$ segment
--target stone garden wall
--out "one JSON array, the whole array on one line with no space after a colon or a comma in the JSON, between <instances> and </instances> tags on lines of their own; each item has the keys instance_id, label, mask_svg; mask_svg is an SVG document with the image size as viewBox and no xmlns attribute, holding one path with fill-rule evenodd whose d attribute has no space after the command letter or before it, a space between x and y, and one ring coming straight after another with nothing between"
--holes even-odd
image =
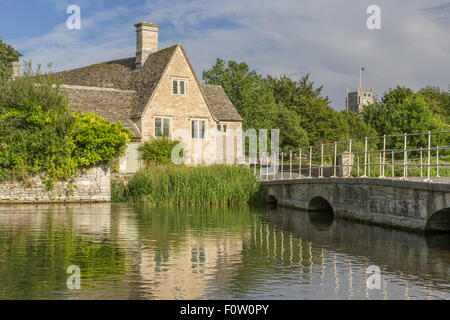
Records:
<instances>
[{"instance_id":1,"label":"stone garden wall","mask_svg":"<svg viewBox=\"0 0 450 320\"><path fill-rule=\"evenodd\" d=\"M52 190L47 190L45 185L42 181L41 177L38 176L26 182L8 182L0 183L0 203L37 203L41 202L45 203L54 202L111 202L110 181L111 176L110 171L106 172L99 168L92 168L84 172L80 172L78 177L72 179L66 182L57 182Z\"/></svg>"}]
</instances>

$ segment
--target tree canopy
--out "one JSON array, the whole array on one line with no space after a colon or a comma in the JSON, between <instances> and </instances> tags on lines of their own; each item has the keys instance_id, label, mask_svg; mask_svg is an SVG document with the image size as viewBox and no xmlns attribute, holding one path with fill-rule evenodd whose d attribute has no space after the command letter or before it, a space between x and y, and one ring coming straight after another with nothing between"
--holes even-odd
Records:
<instances>
[{"instance_id":1,"label":"tree canopy","mask_svg":"<svg viewBox=\"0 0 450 320\"><path fill-rule=\"evenodd\" d=\"M361 117L337 111L330 107L328 98L322 95L323 86L316 87L308 74L296 81L285 75L278 77L269 76L264 77L248 67L246 63L217 59L212 68L203 72L203 80L209 84L221 85L244 120L244 130L251 129L280 129L280 147L282 151L293 150L313 145L358 137L369 136L375 134L373 129L368 126Z\"/></svg>"},{"instance_id":2,"label":"tree canopy","mask_svg":"<svg viewBox=\"0 0 450 320\"><path fill-rule=\"evenodd\" d=\"M11 46L3 42L0 37L0 85L4 85L7 81L11 79L12 75L12 62L17 61L22 55Z\"/></svg>"}]
</instances>

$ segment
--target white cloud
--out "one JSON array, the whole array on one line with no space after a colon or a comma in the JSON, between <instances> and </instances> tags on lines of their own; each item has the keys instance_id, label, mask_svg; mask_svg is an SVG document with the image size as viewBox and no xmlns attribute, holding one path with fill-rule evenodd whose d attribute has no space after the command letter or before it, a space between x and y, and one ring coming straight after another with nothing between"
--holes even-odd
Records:
<instances>
[{"instance_id":1,"label":"white cloud","mask_svg":"<svg viewBox=\"0 0 450 320\"><path fill-rule=\"evenodd\" d=\"M391 86L402 85L417 89L428 84L437 85L446 88L450 81L450 39L448 32L450 21L450 2L435 0L390 1L386 0L365 1L357 0L340 1L286 0L271 1L267 0L224 0L166 1L142 1L141 6L121 6L83 17L83 27L81 31L67 30L64 24L55 27L51 33L35 38L17 39L14 45L36 62L54 62L55 69L59 70L117 58L128 57L134 55L134 22L149 21L161 24L161 48L178 42L183 43L198 73L212 65L217 57L247 62L251 67L262 73L278 74L282 73L298 77L309 72L317 84L325 86L324 93L332 98L334 107L340 109L344 106L346 85L357 87L359 80L359 66L366 66L365 83L374 85L378 97ZM366 9L371 3L381 6L382 30L369 31L366 27ZM67 2L53 1L60 5Z\"/></svg>"}]
</instances>

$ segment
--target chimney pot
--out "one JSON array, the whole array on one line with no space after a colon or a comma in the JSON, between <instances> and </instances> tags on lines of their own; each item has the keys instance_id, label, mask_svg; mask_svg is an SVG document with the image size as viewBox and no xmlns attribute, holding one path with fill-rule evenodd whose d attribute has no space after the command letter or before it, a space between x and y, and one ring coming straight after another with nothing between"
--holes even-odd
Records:
<instances>
[{"instance_id":1,"label":"chimney pot","mask_svg":"<svg viewBox=\"0 0 450 320\"><path fill-rule=\"evenodd\" d=\"M157 51L158 51L158 39L159 25L148 23L143 22L135 25L136 29L137 42L136 45L136 69L141 69L145 63L149 55Z\"/></svg>"}]
</instances>

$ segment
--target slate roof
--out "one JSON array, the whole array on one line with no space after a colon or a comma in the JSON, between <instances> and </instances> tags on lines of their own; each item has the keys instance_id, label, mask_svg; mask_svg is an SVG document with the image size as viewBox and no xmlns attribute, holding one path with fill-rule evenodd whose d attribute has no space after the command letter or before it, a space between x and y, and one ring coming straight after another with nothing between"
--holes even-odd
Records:
<instances>
[{"instance_id":1,"label":"slate roof","mask_svg":"<svg viewBox=\"0 0 450 320\"><path fill-rule=\"evenodd\" d=\"M106 89L89 87L73 86L68 86L66 85L61 87L66 91L68 98L70 107L73 111L81 113L87 113L91 112L96 114L111 122L121 122L123 126L131 131L138 139L142 137L139 129L135 123L131 120L130 116L131 110L135 102L136 94L134 91L125 91L113 89ZM115 101L112 105L111 101Z\"/></svg>"},{"instance_id":2,"label":"slate roof","mask_svg":"<svg viewBox=\"0 0 450 320\"><path fill-rule=\"evenodd\" d=\"M207 103L211 111L217 120L222 121L243 121L242 117L239 114L231 102L229 98L222 87L223 86L217 85L201 84L200 86Z\"/></svg>"},{"instance_id":3,"label":"slate roof","mask_svg":"<svg viewBox=\"0 0 450 320\"><path fill-rule=\"evenodd\" d=\"M81 112L93 112L111 121L120 121L138 137L140 136L139 130L130 118L137 118L141 116L150 98L155 90L178 45L184 51L180 44L157 51L149 56L141 70L136 70L134 57L130 58L105 62L71 70L54 73L55 77L61 81L63 85L113 89L120 91L108 90L101 91L97 90L68 90L72 108ZM219 120L243 121L220 86L200 85L203 94L214 117ZM131 98L133 92L135 97Z\"/></svg>"}]
</instances>

